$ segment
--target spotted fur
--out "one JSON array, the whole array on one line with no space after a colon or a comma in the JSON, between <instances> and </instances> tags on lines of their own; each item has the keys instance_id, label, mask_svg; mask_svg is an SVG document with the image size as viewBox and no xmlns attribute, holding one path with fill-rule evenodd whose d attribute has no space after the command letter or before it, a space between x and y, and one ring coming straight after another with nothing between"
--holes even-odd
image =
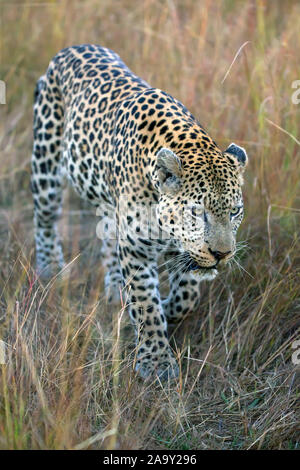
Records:
<instances>
[{"instance_id":1,"label":"spotted fur","mask_svg":"<svg viewBox=\"0 0 300 470\"><path fill-rule=\"evenodd\" d=\"M243 206L241 189L243 171L248 159L244 150L232 143L223 153L191 113L177 100L165 92L150 86L131 72L115 52L95 45L82 45L66 48L59 52L50 63L46 74L40 78L36 87L34 110L34 142L32 164L32 190L35 208L34 222L37 253L37 270L41 277L49 277L64 266L62 248L56 226L61 207L64 181L68 180L79 194L103 211L104 206L117 216L118 240L107 239L102 242L108 296L119 293L121 288L127 289L130 315L136 329L138 349L136 367L143 378L157 374L162 378L178 376L178 367L168 342L167 321L178 321L199 303L199 283L204 279L212 279L216 276L219 266L227 262L235 253L235 235L242 218ZM159 289L159 262L170 271L170 289L168 297L162 301ZM146 210L146 222L153 216L150 224L151 236L141 228L141 207Z\"/></svg>"}]
</instances>

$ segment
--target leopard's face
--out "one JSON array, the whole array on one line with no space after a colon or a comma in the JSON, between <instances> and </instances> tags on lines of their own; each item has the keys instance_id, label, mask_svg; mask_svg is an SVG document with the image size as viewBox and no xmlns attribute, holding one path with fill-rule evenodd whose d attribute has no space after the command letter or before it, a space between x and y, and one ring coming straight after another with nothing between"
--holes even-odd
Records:
<instances>
[{"instance_id":1,"label":"leopard's face","mask_svg":"<svg viewBox=\"0 0 300 470\"><path fill-rule=\"evenodd\" d=\"M243 217L242 176L247 160L246 151L232 143L228 149L213 160L201 165L195 165L196 158L188 165L182 166L180 159L168 149L161 149L158 155L157 166L157 177L160 193L157 211L158 222L164 232L180 246L182 253L180 266L184 270L193 271L195 275L200 275L210 279L215 277L219 268L235 256L236 248L236 234Z\"/></svg>"}]
</instances>

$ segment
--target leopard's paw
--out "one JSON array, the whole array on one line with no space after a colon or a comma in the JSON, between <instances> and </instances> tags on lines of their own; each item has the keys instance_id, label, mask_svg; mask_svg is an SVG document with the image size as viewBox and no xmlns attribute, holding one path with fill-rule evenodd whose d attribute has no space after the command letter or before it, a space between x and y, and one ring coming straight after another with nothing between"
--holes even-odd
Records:
<instances>
[{"instance_id":1,"label":"leopard's paw","mask_svg":"<svg viewBox=\"0 0 300 470\"><path fill-rule=\"evenodd\" d=\"M135 369L138 373L143 379L149 379L157 377L162 381L166 381L178 378L179 373L179 369L178 364L175 358L171 352L167 351L162 353L159 355L143 354L145 353L138 354L136 365Z\"/></svg>"}]
</instances>

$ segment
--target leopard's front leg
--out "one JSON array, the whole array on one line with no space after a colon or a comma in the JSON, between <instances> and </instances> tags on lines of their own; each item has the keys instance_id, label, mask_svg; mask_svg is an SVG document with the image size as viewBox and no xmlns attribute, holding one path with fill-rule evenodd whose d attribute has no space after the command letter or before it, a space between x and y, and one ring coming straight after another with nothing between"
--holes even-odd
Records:
<instances>
[{"instance_id":1,"label":"leopard's front leg","mask_svg":"<svg viewBox=\"0 0 300 470\"><path fill-rule=\"evenodd\" d=\"M170 288L168 297L162 301L163 310L169 324L170 323L176 323L180 321L189 313L196 310L200 303L200 286L201 278L195 278L191 272L185 272L183 268L177 263L183 253L175 248L177 247L172 246L172 250L167 251L164 255L164 261L163 266L166 266L168 271Z\"/></svg>"},{"instance_id":2,"label":"leopard's front leg","mask_svg":"<svg viewBox=\"0 0 300 470\"><path fill-rule=\"evenodd\" d=\"M168 297L162 302L164 310L168 323L176 323L182 320L187 314L198 309L200 302L200 285L201 279L194 279L191 273L180 273L176 274L170 273L170 291Z\"/></svg>"},{"instance_id":3,"label":"leopard's front leg","mask_svg":"<svg viewBox=\"0 0 300 470\"><path fill-rule=\"evenodd\" d=\"M130 237L120 241L120 261L125 284L129 294L129 308L130 316L136 328L137 342L137 352L136 369L141 376L145 378L158 375L160 379L164 380L178 376L178 366L173 354L169 345L167 334L167 322L163 310L160 298L156 256L151 251L147 251L148 245L139 240L132 240Z\"/></svg>"}]
</instances>

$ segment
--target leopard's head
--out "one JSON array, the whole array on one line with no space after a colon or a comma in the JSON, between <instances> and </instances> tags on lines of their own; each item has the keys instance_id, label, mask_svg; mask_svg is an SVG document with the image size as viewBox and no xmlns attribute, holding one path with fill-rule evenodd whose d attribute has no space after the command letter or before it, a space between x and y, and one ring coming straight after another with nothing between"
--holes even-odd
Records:
<instances>
[{"instance_id":1,"label":"leopard's head","mask_svg":"<svg viewBox=\"0 0 300 470\"><path fill-rule=\"evenodd\" d=\"M159 193L159 202L157 208L158 223L165 234L174 240L181 250L182 269L190 270L208 279L214 278L218 272L218 268L234 257L236 250L236 234L243 217L243 200L242 195L243 173L247 163L247 156L244 149L235 144L231 144L223 153L216 147L211 155L208 151L201 155L182 158L167 148L161 148L157 155L155 178L155 183Z\"/></svg>"}]
</instances>

